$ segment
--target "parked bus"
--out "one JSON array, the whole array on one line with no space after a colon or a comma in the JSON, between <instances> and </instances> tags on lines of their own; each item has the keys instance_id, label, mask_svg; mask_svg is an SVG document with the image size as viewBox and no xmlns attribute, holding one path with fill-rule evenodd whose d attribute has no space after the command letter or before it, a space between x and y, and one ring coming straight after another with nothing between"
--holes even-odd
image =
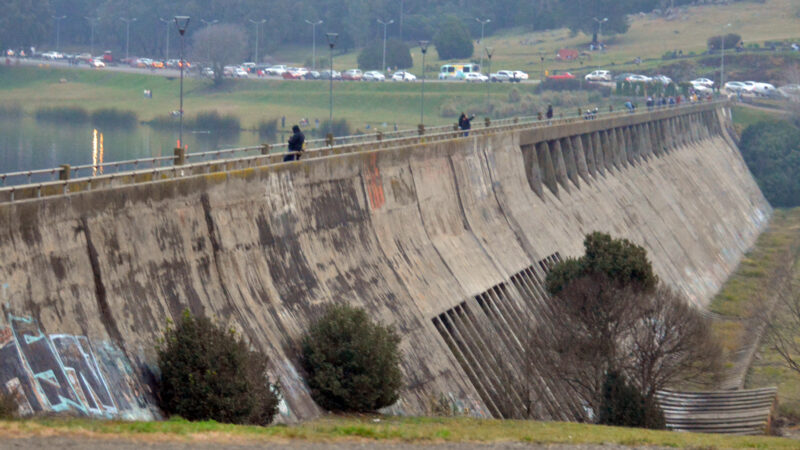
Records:
<instances>
[{"instance_id":1,"label":"parked bus","mask_svg":"<svg viewBox=\"0 0 800 450\"><path fill-rule=\"evenodd\" d=\"M455 63L453 64L446 64L441 67L438 78L441 80L463 80L466 74L475 72L480 73L480 67L478 64L470 63Z\"/></svg>"}]
</instances>

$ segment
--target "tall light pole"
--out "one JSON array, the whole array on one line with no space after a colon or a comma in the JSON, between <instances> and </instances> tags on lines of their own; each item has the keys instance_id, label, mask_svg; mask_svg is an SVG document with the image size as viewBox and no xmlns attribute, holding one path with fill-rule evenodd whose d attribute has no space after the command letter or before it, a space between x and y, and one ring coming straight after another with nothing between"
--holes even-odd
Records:
<instances>
[{"instance_id":1,"label":"tall light pole","mask_svg":"<svg viewBox=\"0 0 800 450\"><path fill-rule=\"evenodd\" d=\"M488 72L491 73L491 63L494 50L492 47L485 47L485 51L487 55L489 63L488 64ZM490 93L491 79L487 79L487 117L490 109Z\"/></svg>"},{"instance_id":2,"label":"tall light pole","mask_svg":"<svg viewBox=\"0 0 800 450\"><path fill-rule=\"evenodd\" d=\"M404 0L400 0L400 13L399 18L400 16L399 23L399 40L403 42L403 32L404 10Z\"/></svg>"},{"instance_id":3,"label":"tall light pole","mask_svg":"<svg viewBox=\"0 0 800 450\"><path fill-rule=\"evenodd\" d=\"M165 24L166 26L166 31L165 40L166 44L165 53L165 60L169 60L169 37L170 33L169 33L171 25L173 22L173 20L163 18L159 18L159 21Z\"/></svg>"},{"instance_id":4,"label":"tall light pole","mask_svg":"<svg viewBox=\"0 0 800 450\"><path fill-rule=\"evenodd\" d=\"M377 19L378 23L384 26L383 47L383 57L382 61L381 72L384 72L386 69L386 47L387 29L388 25L394 23L394 21L390 20L387 22L382 21L381 19Z\"/></svg>"},{"instance_id":5,"label":"tall light pole","mask_svg":"<svg viewBox=\"0 0 800 450\"><path fill-rule=\"evenodd\" d=\"M489 19L482 20L478 18L475 18L476 21L481 24L481 46L482 44L485 51L484 34L484 26L492 21ZM483 68L483 52L480 52L481 57L480 58L480 65L481 71ZM486 74L489 75L489 73Z\"/></svg>"},{"instance_id":6,"label":"tall light pole","mask_svg":"<svg viewBox=\"0 0 800 450\"><path fill-rule=\"evenodd\" d=\"M260 25L264 24L268 20L264 19L259 20L247 19L254 24L256 29L255 48L255 54L253 62L259 63L259 50L258 52L259 44L259 31Z\"/></svg>"},{"instance_id":7,"label":"tall light pole","mask_svg":"<svg viewBox=\"0 0 800 450\"><path fill-rule=\"evenodd\" d=\"M723 26L723 32L721 38L721 69L720 84L717 89L721 90L724 86L724 66L725 44L725 29L732 25L729 23Z\"/></svg>"},{"instance_id":8,"label":"tall light pole","mask_svg":"<svg viewBox=\"0 0 800 450\"><path fill-rule=\"evenodd\" d=\"M57 27L56 40L56 51L59 52L60 50L60 21L67 18L66 14L62 16L52 16L52 17L56 22Z\"/></svg>"},{"instance_id":9,"label":"tall light pole","mask_svg":"<svg viewBox=\"0 0 800 450\"><path fill-rule=\"evenodd\" d=\"M88 22L89 20L91 30L90 35L90 54L94 55L94 33L95 27L97 23L100 19L100 17L84 17Z\"/></svg>"},{"instance_id":10,"label":"tall light pole","mask_svg":"<svg viewBox=\"0 0 800 450\"><path fill-rule=\"evenodd\" d=\"M182 132L183 130L183 118L184 114L183 107L183 90L184 68L185 64L184 59L184 36L190 21L190 16L175 16L174 21L178 30L181 39L180 62L179 61L180 69L180 97L179 118L180 122L179 129L179 136L178 147L183 148Z\"/></svg>"},{"instance_id":11,"label":"tall light pole","mask_svg":"<svg viewBox=\"0 0 800 450\"><path fill-rule=\"evenodd\" d=\"M425 56L427 52L429 41L421 40L419 43L422 54L422 77L421 100L421 113L420 124L424 126L424 97L425 75Z\"/></svg>"},{"instance_id":12,"label":"tall light pole","mask_svg":"<svg viewBox=\"0 0 800 450\"><path fill-rule=\"evenodd\" d=\"M333 51L338 35L337 33L327 33L326 35L330 51L330 72L329 97L330 101L329 108L329 125L328 123L329 131L330 143L332 146L333 140L333 124L332 120L333 116L333 80L334 76L333 67Z\"/></svg>"},{"instance_id":13,"label":"tall light pole","mask_svg":"<svg viewBox=\"0 0 800 450\"><path fill-rule=\"evenodd\" d=\"M121 18L119 19L125 23L126 23L126 59L130 58L129 57L129 46L130 30L130 26L131 22L135 22L138 18Z\"/></svg>"},{"instance_id":14,"label":"tall light pole","mask_svg":"<svg viewBox=\"0 0 800 450\"><path fill-rule=\"evenodd\" d=\"M322 24L324 21L320 20L313 22L306 19L305 22L308 24L312 25L312 71L316 71L316 60L315 39L315 30L316 26Z\"/></svg>"},{"instance_id":15,"label":"tall light pole","mask_svg":"<svg viewBox=\"0 0 800 450\"><path fill-rule=\"evenodd\" d=\"M606 17L602 19L598 19L597 17L593 17L593 19L598 25L598 32L595 40L599 45L599 37L602 33L602 24L608 21L608 18Z\"/></svg>"}]
</instances>

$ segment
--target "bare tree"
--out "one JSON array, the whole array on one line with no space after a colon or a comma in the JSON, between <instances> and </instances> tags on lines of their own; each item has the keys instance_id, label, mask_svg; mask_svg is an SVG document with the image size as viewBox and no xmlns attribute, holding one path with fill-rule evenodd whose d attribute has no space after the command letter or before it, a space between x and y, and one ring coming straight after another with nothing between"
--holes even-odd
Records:
<instances>
[{"instance_id":1,"label":"bare tree","mask_svg":"<svg viewBox=\"0 0 800 450\"><path fill-rule=\"evenodd\" d=\"M593 274L571 280L552 300L553 315L561 322L548 333L534 333L532 344L543 351L540 366L550 376L563 380L591 411L597 412L602 402L602 390L607 374L613 371L621 373L638 388L647 401L652 402L656 391L674 383L699 380L716 370L721 352L710 331L706 319L675 292L660 285L654 290L637 290L614 282L602 275Z\"/></svg>"},{"instance_id":2,"label":"bare tree","mask_svg":"<svg viewBox=\"0 0 800 450\"><path fill-rule=\"evenodd\" d=\"M215 84L221 84L224 76L224 67L242 61L246 54L246 39L244 31L238 26L226 24L206 26L195 33L193 39L192 56L194 60L203 62L213 68Z\"/></svg>"},{"instance_id":3,"label":"bare tree","mask_svg":"<svg viewBox=\"0 0 800 450\"><path fill-rule=\"evenodd\" d=\"M788 278L793 270L791 264L781 269L786 277L781 285L773 285L777 291L776 295L778 296L774 311L770 314L765 313L763 319L766 324L766 340L769 346L781 356L785 366L800 375L800 291L794 281Z\"/></svg>"},{"instance_id":4,"label":"bare tree","mask_svg":"<svg viewBox=\"0 0 800 450\"><path fill-rule=\"evenodd\" d=\"M711 331L710 320L704 316L678 293L666 286L660 285L653 294L640 297L638 303L639 316L630 332L625 347L630 354L624 371L637 387L648 402L653 401L657 391L671 384L702 381L710 374L715 374L719 372L722 350Z\"/></svg>"}]
</instances>

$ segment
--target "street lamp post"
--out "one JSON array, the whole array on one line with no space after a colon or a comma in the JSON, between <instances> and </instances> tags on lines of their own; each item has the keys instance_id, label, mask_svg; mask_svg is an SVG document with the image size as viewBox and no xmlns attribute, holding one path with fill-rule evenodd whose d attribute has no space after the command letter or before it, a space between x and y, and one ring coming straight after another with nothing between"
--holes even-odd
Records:
<instances>
[{"instance_id":1,"label":"street lamp post","mask_svg":"<svg viewBox=\"0 0 800 450\"><path fill-rule=\"evenodd\" d=\"M158 20L166 25L165 46L166 44L165 51L165 60L169 60L169 35L170 27L173 21L169 19L161 18Z\"/></svg>"},{"instance_id":2,"label":"street lamp post","mask_svg":"<svg viewBox=\"0 0 800 450\"><path fill-rule=\"evenodd\" d=\"M425 56L427 52L429 41L421 40L419 43L422 54L422 76L421 99L421 114L420 125L424 125L424 103L425 71Z\"/></svg>"},{"instance_id":3,"label":"street lamp post","mask_svg":"<svg viewBox=\"0 0 800 450\"><path fill-rule=\"evenodd\" d=\"M130 30L130 26L131 22L135 22L138 18L120 18L120 20L126 23L126 59L130 58L129 57L129 48Z\"/></svg>"},{"instance_id":4,"label":"street lamp post","mask_svg":"<svg viewBox=\"0 0 800 450\"><path fill-rule=\"evenodd\" d=\"M400 7L399 34L399 40L403 42L403 32L404 10L404 0L400 0Z\"/></svg>"},{"instance_id":5,"label":"street lamp post","mask_svg":"<svg viewBox=\"0 0 800 450\"><path fill-rule=\"evenodd\" d=\"M334 76L333 67L333 51L338 35L337 33L327 33L326 35L330 51L330 65L329 102L329 122L328 126L329 130L328 134L330 146L333 142L333 124L332 120L333 116L333 80Z\"/></svg>"},{"instance_id":6,"label":"street lamp post","mask_svg":"<svg viewBox=\"0 0 800 450\"><path fill-rule=\"evenodd\" d=\"M494 50L492 47L486 47L485 49L488 59L488 72L491 73L491 63ZM491 79L487 79L487 117L490 111L490 93Z\"/></svg>"},{"instance_id":7,"label":"street lamp post","mask_svg":"<svg viewBox=\"0 0 800 450\"><path fill-rule=\"evenodd\" d=\"M100 17L84 17L88 22L89 20L91 32L90 33L90 52L93 56L94 54L94 33L95 27L97 23L100 19Z\"/></svg>"},{"instance_id":8,"label":"street lamp post","mask_svg":"<svg viewBox=\"0 0 800 450\"><path fill-rule=\"evenodd\" d=\"M56 44L56 51L59 52L60 50L60 21L68 17L65 15L61 16L52 16L52 17L56 22L57 27Z\"/></svg>"},{"instance_id":9,"label":"street lamp post","mask_svg":"<svg viewBox=\"0 0 800 450\"><path fill-rule=\"evenodd\" d=\"M394 23L394 21L390 20L387 22L382 21L381 19L377 19L377 23L384 25L383 48L383 57L382 61L381 72L384 72L386 69L386 47L387 29L388 25Z\"/></svg>"},{"instance_id":10,"label":"street lamp post","mask_svg":"<svg viewBox=\"0 0 800 450\"><path fill-rule=\"evenodd\" d=\"M540 73L539 88L540 94L542 91L542 83L544 82L545 74L544 65L545 55L543 51L540 51L539 56L540 54Z\"/></svg>"},{"instance_id":11,"label":"street lamp post","mask_svg":"<svg viewBox=\"0 0 800 450\"><path fill-rule=\"evenodd\" d=\"M180 63L180 96L179 119L180 123L179 130L179 136L178 147L183 148L182 132L183 130L183 118L184 114L183 107L183 90L184 68L185 64L184 59L184 39L185 33L190 21L190 16L175 16L174 21L175 23L181 38Z\"/></svg>"},{"instance_id":12,"label":"street lamp post","mask_svg":"<svg viewBox=\"0 0 800 450\"><path fill-rule=\"evenodd\" d=\"M595 43L599 44L599 37L602 33L602 24L608 21L608 18L606 17L602 19L598 19L597 17L593 17L593 19L598 25L598 31L597 35L594 40L595 40Z\"/></svg>"},{"instance_id":13,"label":"street lamp post","mask_svg":"<svg viewBox=\"0 0 800 450\"><path fill-rule=\"evenodd\" d=\"M254 24L256 29L254 58L253 62L259 63L259 33L260 25L266 23L266 19L259 20L247 19Z\"/></svg>"},{"instance_id":14,"label":"street lamp post","mask_svg":"<svg viewBox=\"0 0 800 450\"><path fill-rule=\"evenodd\" d=\"M724 86L724 66L725 44L725 29L732 25L729 23L723 27L723 32L721 36L721 67L720 84L718 88L720 91Z\"/></svg>"},{"instance_id":15,"label":"street lamp post","mask_svg":"<svg viewBox=\"0 0 800 450\"><path fill-rule=\"evenodd\" d=\"M312 26L312 71L316 71L316 65L315 34L315 30L316 26L322 24L324 21L320 20L313 22L306 19L305 22Z\"/></svg>"},{"instance_id":16,"label":"street lamp post","mask_svg":"<svg viewBox=\"0 0 800 450\"><path fill-rule=\"evenodd\" d=\"M484 35L484 26L492 21L491 20L491 19L482 20L478 18L475 18L476 21L481 24L481 43L484 47L484 52L485 50ZM481 57L480 58L480 65L481 71L483 68L483 52L480 52ZM489 75L489 73L486 74Z\"/></svg>"}]
</instances>

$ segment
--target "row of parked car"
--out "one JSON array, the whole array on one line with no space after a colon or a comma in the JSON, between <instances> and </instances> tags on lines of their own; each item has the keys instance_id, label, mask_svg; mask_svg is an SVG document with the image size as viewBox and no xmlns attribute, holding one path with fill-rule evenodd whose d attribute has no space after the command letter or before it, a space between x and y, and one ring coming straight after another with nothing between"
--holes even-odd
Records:
<instances>
[{"instance_id":1,"label":"row of parked car","mask_svg":"<svg viewBox=\"0 0 800 450\"><path fill-rule=\"evenodd\" d=\"M674 82L672 79L664 75L649 76L629 73L624 73L613 76L609 70L596 70L584 76L586 80L592 82L615 82L619 81L638 82L646 83L657 82L667 85ZM752 81L729 81L723 86L725 90L731 93L746 93L765 96L770 96L775 94L776 88L772 84ZM694 90L701 93L709 92L713 90L714 86L714 81L706 78L697 78L689 82Z\"/></svg>"}]
</instances>

